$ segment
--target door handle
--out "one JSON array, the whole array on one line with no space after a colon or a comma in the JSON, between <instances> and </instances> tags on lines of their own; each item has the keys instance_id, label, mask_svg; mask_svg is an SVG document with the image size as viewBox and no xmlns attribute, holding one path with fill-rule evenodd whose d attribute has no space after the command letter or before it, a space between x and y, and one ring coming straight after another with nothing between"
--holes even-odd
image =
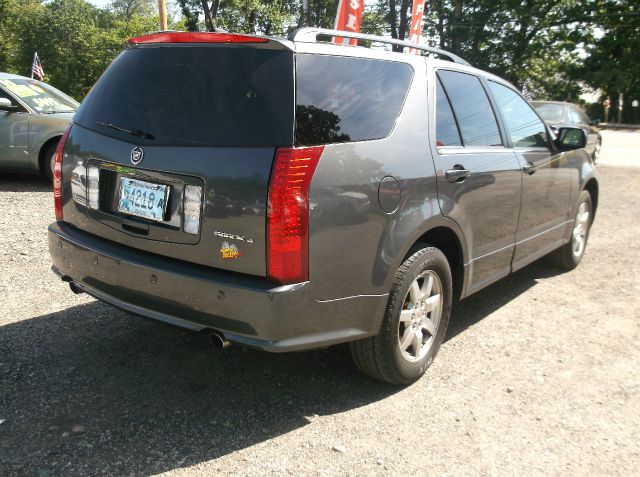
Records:
<instances>
[{"instance_id":1,"label":"door handle","mask_svg":"<svg viewBox=\"0 0 640 477\"><path fill-rule=\"evenodd\" d=\"M445 170L445 180L449 182L462 182L470 175L471 171L466 169L460 165L455 165L453 169Z\"/></svg>"},{"instance_id":2,"label":"door handle","mask_svg":"<svg viewBox=\"0 0 640 477\"><path fill-rule=\"evenodd\" d=\"M536 166L530 162L529 162L522 167L523 172L529 175L531 175L537 171L537 166Z\"/></svg>"}]
</instances>

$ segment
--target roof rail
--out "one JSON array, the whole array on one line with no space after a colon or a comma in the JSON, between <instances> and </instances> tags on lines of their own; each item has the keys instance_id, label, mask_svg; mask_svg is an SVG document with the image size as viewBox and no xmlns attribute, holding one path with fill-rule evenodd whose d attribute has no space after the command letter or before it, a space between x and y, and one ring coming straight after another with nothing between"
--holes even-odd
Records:
<instances>
[{"instance_id":1,"label":"roof rail","mask_svg":"<svg viewBox=\"0 0 640 477\"><path fill-rule=\"evenodd\" d=\"M447 51L432 47L416 44L406 41L366 34L343 31L319 28L311 27L305 27L293 31L289 36L289 40L300 42L316 43L318 35L344 38L366 40L374 42L390 44L419 50L447 58L451 61L462 65L471 66L468 62L456 55Z\"/></svg>"}]
</instances>

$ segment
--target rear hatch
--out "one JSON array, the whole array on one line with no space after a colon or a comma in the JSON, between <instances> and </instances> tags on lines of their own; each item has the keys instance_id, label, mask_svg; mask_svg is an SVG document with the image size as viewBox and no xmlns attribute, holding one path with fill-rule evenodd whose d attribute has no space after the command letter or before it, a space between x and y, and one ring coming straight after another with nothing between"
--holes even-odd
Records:
<instances>
[{"instance_id":1,"label":"rear hatch","mask_svg":"<svg viewBox=\"0 0 640 477\"><path fill-rule=\"evenodd\" d=\"M293 145L294 97L292 51L277 42L249 38L248 42L220 43L144 43L131 46L119 56L96 84L76 115L65 150L63 165L63 206L64 220L86 231L137 249L213 267L260 276L266 276L266 207L269 177L276 148Z\"/></svg>"}]
</instances>

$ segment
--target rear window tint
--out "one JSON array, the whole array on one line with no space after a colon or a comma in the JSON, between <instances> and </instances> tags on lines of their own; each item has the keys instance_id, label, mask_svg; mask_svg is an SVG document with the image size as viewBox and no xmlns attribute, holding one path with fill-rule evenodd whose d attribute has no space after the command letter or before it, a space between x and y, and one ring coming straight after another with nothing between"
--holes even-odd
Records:
<instances>
[{"instance_id":1,"label":"rear window tint","mask_svg":"<svg viewBox=\"0 0 640 477\"><path fill-rule=\"evenodd\" d=\"M463 143L465 147L478 146L501 146L502 142L499 132L496 119L485 91L478 77L464 73L442 70L437 72L450 101L460 128Z\"/></svg>"},{"instance_id":2,"label":"rear window tint","mask_svg":"<svg viewBox=\"0 0 640 477\"><path fill-rule=\"evenodd\" d=\"M297 145L308 145L368 140L384 138L390 134L400 113L413 76L413 68L405 63L368 59L332 56L299 54L296 59L297 64L296 129L295 136Z\"/></svg>"},{"instance_id":3,"label":"rear window tint","mask_svg":"<svg viewBox=\"0 0 640 477\"><path fill-rule=\"evenodd\" d=\"M293 53L289 51L223 46L184 47L178 46L130 48L119 56L96 84L76 115L74 120L81 125L108 135L151 145L238 146L268 146L291 145L293 141ZM96 123L112 123L121 128L142 130L154 139L143 139Z\"/></svg>"}]
</instances>

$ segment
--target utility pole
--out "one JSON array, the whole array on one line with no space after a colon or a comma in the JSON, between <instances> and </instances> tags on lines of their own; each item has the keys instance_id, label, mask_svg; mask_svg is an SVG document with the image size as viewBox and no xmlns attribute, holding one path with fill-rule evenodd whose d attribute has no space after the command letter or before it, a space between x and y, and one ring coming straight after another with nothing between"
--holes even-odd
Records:
<instances>
[{"instance_id":1,"label":"utility pole","mask_svg":"<svg viewBox=\"0 0 640 477\"><path fill-rule=\"evenodd\" d=\"M158 0L159 15L160 21L160 30L162 31L166 31L167 29L166 6L166 4L165 0Z\"/></svg>"}]
</instances>

